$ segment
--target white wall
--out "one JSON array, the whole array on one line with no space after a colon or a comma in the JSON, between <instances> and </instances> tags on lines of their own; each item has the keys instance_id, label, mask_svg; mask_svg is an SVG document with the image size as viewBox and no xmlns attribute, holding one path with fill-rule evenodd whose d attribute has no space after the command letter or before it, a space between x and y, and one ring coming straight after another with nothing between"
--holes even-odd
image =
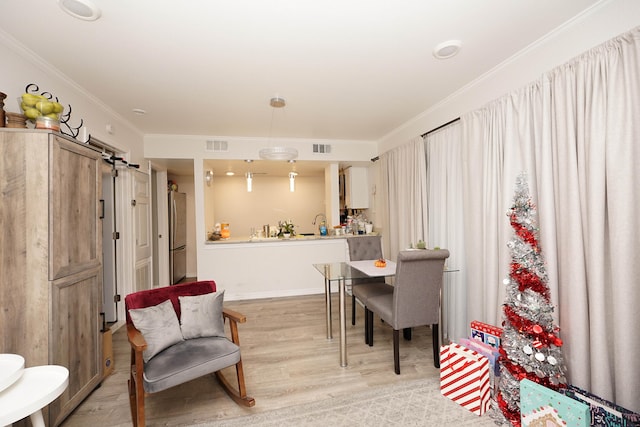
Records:
<instances>
[{"instance_id":1,"label":"white wall","mask_svg":"<svg viewBox=\"0 0 640 427\"><path fill-rule=\"evenodd\" d=\"M18 103L17 98L23 94L27 85L31 83L37 84L41 91L47 91L58 97L60 101L65 107L65 113L69 104L72 106L70 125L78 126L81 118L87 130L92 136L127 154L127 160L134 163L142 163L144 159L143 146L143 135L136 130L132 125L78 85L73 82L66 76L37 57L0 29L0 56L1 60L0 73L0 91L8 95L5 101L5 112L21 112ZM112 133L107 132L107 125L111 125Z\"/></svg>"},{"instance_id":2,"label":"white wall","mask_svg":"<svg viewBox=\"0 0 640 427\"><path fill-rule=\"evenodd\" d=\"M381 139L379 143L379 153L385 152L453 119L479 108L491 101L532 82L543 74L588 50L639 25L640 25L640 0L604 0L546 36L523 51L451 95L437 105L404 124Z\"/></svg>"},{"instance_id":3,"label":"white wall","mask_svg":"<svg viewBox=\"0 0 640 427\"><path fill-rule=\"evenodd\" d=\"M205 216L206 232L212 231L212 226L217 222L230 222L231 237L249 237L251 227L261 230L264 224L277 226L279 221L292 220L296 227L296 233L314 233L312 222L316 214L325 212L324 176L314 176L308 177L300 176L296 177L296 192L289 192L289 177L275 177L255 175L253 179L253 191L249 193L246 188L246 180L244 176L216 177L210 187L205 187L209 196L214 198L214 209L206 209ZM205 206L210 205L205 199Z\"/></svg>"}]
</instances>

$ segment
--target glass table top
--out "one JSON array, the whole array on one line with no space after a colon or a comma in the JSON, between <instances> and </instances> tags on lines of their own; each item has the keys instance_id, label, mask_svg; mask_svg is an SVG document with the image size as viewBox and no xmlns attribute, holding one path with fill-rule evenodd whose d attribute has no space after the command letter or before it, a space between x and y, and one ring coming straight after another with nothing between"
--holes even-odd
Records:
<instances>
[{"instance_id":1,"label":"glass table top","mask_svg":"<svg viewBox=\"0 0 640 427\"><path fill-rule=\"evenodd\" d=\"M331 263L323 263L313 264L314 267L328 280L332 281L342 279L356 279L373 277L354 267L353 267L346 262L335 262ZM395 273L390 273L389 276L391 276ZM374 262L374 260L370 260L370 262Z\"/></svg>"}]
</instances>

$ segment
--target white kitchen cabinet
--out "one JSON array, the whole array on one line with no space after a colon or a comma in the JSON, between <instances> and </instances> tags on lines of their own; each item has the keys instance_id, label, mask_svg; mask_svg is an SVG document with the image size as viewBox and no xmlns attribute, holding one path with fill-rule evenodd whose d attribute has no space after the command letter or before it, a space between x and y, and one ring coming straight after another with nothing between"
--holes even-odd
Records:
<instances>
[{"instance_id":1,"label":"white kitchen cabinet","mask_svg":"<svg viewBox=\"0 0 640 427\"><path fill-rule=\"evenodd\" d=\"M0 353L15 353L23 356L28 367L51 364L62 365L69 369L69 386L43 413L47 426L58 426L102 380L102 347L100 310L102 306L102 259L100 205L101 181L101 154L61 135L48 132L10 129L0 131L0 193L4 196L0 208L0 222L3 234L0 245Z\"/></svg>"},{"instance_id":2,"label":"white kitchen cabinet","mask_svg":"<svg viewBox=\"0 0 640 427\"><path fill-rule=\"evenodd\" d=\"M365 209L369 207L368 173L368 169L365 167L350 167L344 170L345 184L345 206L350 209Z\"/></svg>"}]
</instances>

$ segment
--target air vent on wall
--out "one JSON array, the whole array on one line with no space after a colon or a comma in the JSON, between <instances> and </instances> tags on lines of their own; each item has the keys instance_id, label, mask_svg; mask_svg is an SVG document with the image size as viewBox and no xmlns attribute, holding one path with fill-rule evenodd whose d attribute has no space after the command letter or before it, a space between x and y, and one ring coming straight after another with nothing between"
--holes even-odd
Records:
<instances>
[{"instance_id":1,"label":"air vent on wall","mask_svg":"<svg viewBox=\"0 0 640 427\"><path fill-rule=\"evenodd\" d=\"M313 144L313 153L329 154L331 151L331 145L327 144Z\"/></svg>"},{"instance_id":2,"label":"air vent on wall","mask_svg":"<svg viewBox=\"0 0 640 427\"><path fill-rule=\"evenodd\" d=\"M219 152L227 152L228 150L228 143L227 141L219 140L207 140L206 143L206 151Z\"/></svg>"}]
</instances>

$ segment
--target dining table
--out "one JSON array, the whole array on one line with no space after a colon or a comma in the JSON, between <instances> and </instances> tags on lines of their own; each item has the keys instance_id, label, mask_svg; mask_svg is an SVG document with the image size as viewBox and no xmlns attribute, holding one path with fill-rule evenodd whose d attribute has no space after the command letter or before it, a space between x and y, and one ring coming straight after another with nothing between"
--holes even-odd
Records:
<instances>
[{"instance_id":1,"label":"dining table","mask_svg":"<svg viewBox=\"0 0 640 427\"><path fill-rule=\"evenodd\" d=\"M314 268L323 275L325 287L325 303L326 319L327 339L333 339L332 326L332 317L331 284L337 282L338 284L339 303L340 343L340 367L347 367L346 308L346 290L347 282L356 279L380 277L391 278L395 276L396 272L396 262L391 260L385 259L385 267L380 267L376 266L376 260L371 260L363 260L313 264ZM440 295L440 323L442 324L443 313L442 306L442 289ZM449 273L460 271L458 269L445 267L443 273ZM442 345L442 327L439 330L439 344Z\"/></svg>"}]
</instances>

